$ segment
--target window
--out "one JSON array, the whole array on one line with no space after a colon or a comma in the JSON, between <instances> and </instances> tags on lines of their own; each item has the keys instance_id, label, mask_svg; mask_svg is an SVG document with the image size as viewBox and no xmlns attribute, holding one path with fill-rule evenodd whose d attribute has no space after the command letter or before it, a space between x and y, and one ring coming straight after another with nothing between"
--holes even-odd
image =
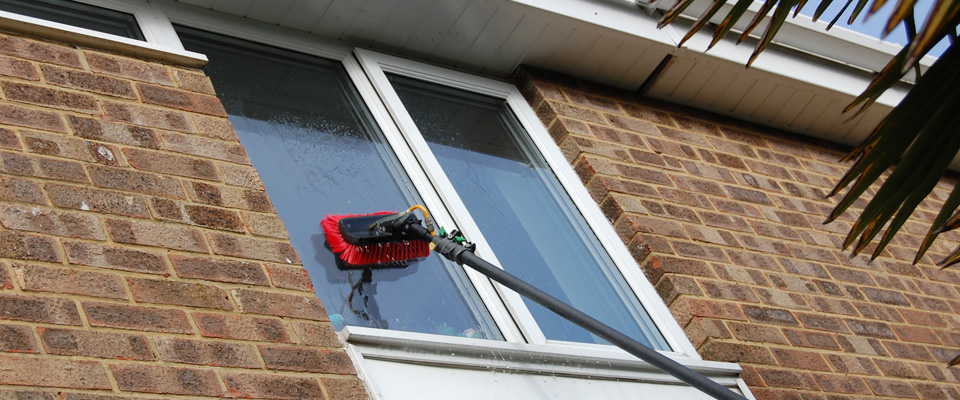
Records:
<instances>
[{"instance_id":1,"label":"window","mask_svg":"<svg viewBox=\"0 0 960 400\"><path fill-rule=\"evenodd\" d=\"M132 14L126 13L92 5L66 0L0 0L0 10L60 23L142 41L144 37L136 20Z\"/></svg>"},{"instance_id":2,"label":"window","mask_svg":"<svg viewBox=\"0 0 960 400\"><path fill-rule=\"evenodd\" d=\"M489 281L435 255L406 269L374 270L367 279L361 270L340 270L325 243L319 222L326 214L364 214L381 210L397 211L425 201L438 216L438 221L449 229L458 227L480 245L479 255L500 262L507 270L655 349L670 350L668 345L643 308L640 301L504 98L455 86L379 66L373 53L361 52L361 62L385 102L366 105L344 64L354 60L333 61L180 27L181 39L188 50L206 54L210 61L206 68L247 150L314 281L316 291L337 324L485 339L600 343L604 341L533 303L498 290ZM369 108L387 104L393 120L377 121ZM417 163L403 166L397 153L404 153Z\"/></svg>"}]
</instances>

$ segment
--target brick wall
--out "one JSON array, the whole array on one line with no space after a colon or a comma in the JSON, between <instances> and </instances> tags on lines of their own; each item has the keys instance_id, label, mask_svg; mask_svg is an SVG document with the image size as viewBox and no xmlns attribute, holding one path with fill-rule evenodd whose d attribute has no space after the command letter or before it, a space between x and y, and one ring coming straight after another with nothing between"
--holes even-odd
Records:
<instances>
[{"instance_id":1,"label":"brick wall","mask_svg":"<svg viewBox=\"0 0 960 400\"><path fill-rule=\"evenodd\" d=\"M367 396L312 287L254 169L203 72L0 33L0 276L0 398L63 399L111 399L138 394L222 397L363 399Z\"/></svg>"},{"instance_id":2,"label":"brick wall","mask_svg":"<svg viewBox=\"0 0 960 400\"><path fill-rule=\"evenodd\" d=\"M522 91L693 343L705 359L740 363L744 370L742 376L758 399L890 398L959 399L960 370L946 368L946 363L960 352L960 275L952 270L941 271L933 265L957 245L958 234L943 235L919 265L910 265L919 243L953 182L943 182L932 199L926 201L881 257L869 264L864 256L852 258L839 248L853 218L849 212L830 225L821 225L836 200L823 198L847 168L836 161L844 154L844 148L671 105L541 71L524 68L515 78ZM853 209L860 210L866 202L860 200Z\"/></svg>"}]
</instances>

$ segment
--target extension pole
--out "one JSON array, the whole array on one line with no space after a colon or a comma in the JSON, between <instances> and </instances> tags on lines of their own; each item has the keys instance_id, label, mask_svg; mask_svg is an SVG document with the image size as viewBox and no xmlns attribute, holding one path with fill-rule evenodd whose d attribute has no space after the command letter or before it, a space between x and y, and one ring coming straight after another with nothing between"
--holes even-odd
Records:
<instances>
[{"instance_id":1,"label":"extension pole","mask_svg":"<svg viewBox=\"0 0 960 400\"><path fill-rule=\"evenodd\" d=\"M466 248L453 240L433 235L423 226L418 223L408 223L401 229L413 237L436 245L434 251L459 264L468 266L499 283L530 299L560 316L598 336L670 375L717 399L726 400L746 400L744 397L650 348L577 309L567 304L526 282L482 259Z\"/></svg>"}]
</instances>

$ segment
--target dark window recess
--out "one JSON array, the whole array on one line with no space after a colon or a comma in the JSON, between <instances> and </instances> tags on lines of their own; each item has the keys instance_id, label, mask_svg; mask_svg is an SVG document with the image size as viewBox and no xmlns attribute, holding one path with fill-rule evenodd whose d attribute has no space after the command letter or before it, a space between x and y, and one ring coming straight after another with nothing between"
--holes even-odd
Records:
<instances>
[{"instance_id":1,"label":"dark window recess","mask_svg":"<svg viewBox=\"0 0 960 400\"><path fill-rule=\"evenodd\" d=\"M66 0L0 0L0 10L92 30L142 41L145 40L135 17L131 14L92 5Z\"/></svg>"}]
</instances>

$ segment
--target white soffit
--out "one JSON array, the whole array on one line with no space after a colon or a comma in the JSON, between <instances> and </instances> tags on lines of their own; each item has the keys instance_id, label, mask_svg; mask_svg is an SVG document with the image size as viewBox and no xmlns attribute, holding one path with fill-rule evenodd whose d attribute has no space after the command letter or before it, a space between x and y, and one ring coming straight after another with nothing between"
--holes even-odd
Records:
<instances>
[{"instance_id":1,"label":"white soffit","mask_svg":"<svg viewBox=\"0 0 960 400\"><path fill-rule=\"evenodd\" d=\"M889 91L868 111L855 119L839 112L870 82L872 72L881 68L897 50L896 46L838 28L824 33L825 24L796 19L786 23L777 41L748 69L743 66L752 51L752 43L735 46L733 34L705 53L710 34L700 33L680 48L676 47L690 20L657 30L655 17L628 0L179 0L184 3L426 62L505 79L520 65L530 65L633 91L643 88L645 95L836 142L851 144L859 143L910 88L905 83ZM673 5L667 0L658 0L658 8ZM703 2L691 7L702 10Z\"/></svg>"}]
</instances>

